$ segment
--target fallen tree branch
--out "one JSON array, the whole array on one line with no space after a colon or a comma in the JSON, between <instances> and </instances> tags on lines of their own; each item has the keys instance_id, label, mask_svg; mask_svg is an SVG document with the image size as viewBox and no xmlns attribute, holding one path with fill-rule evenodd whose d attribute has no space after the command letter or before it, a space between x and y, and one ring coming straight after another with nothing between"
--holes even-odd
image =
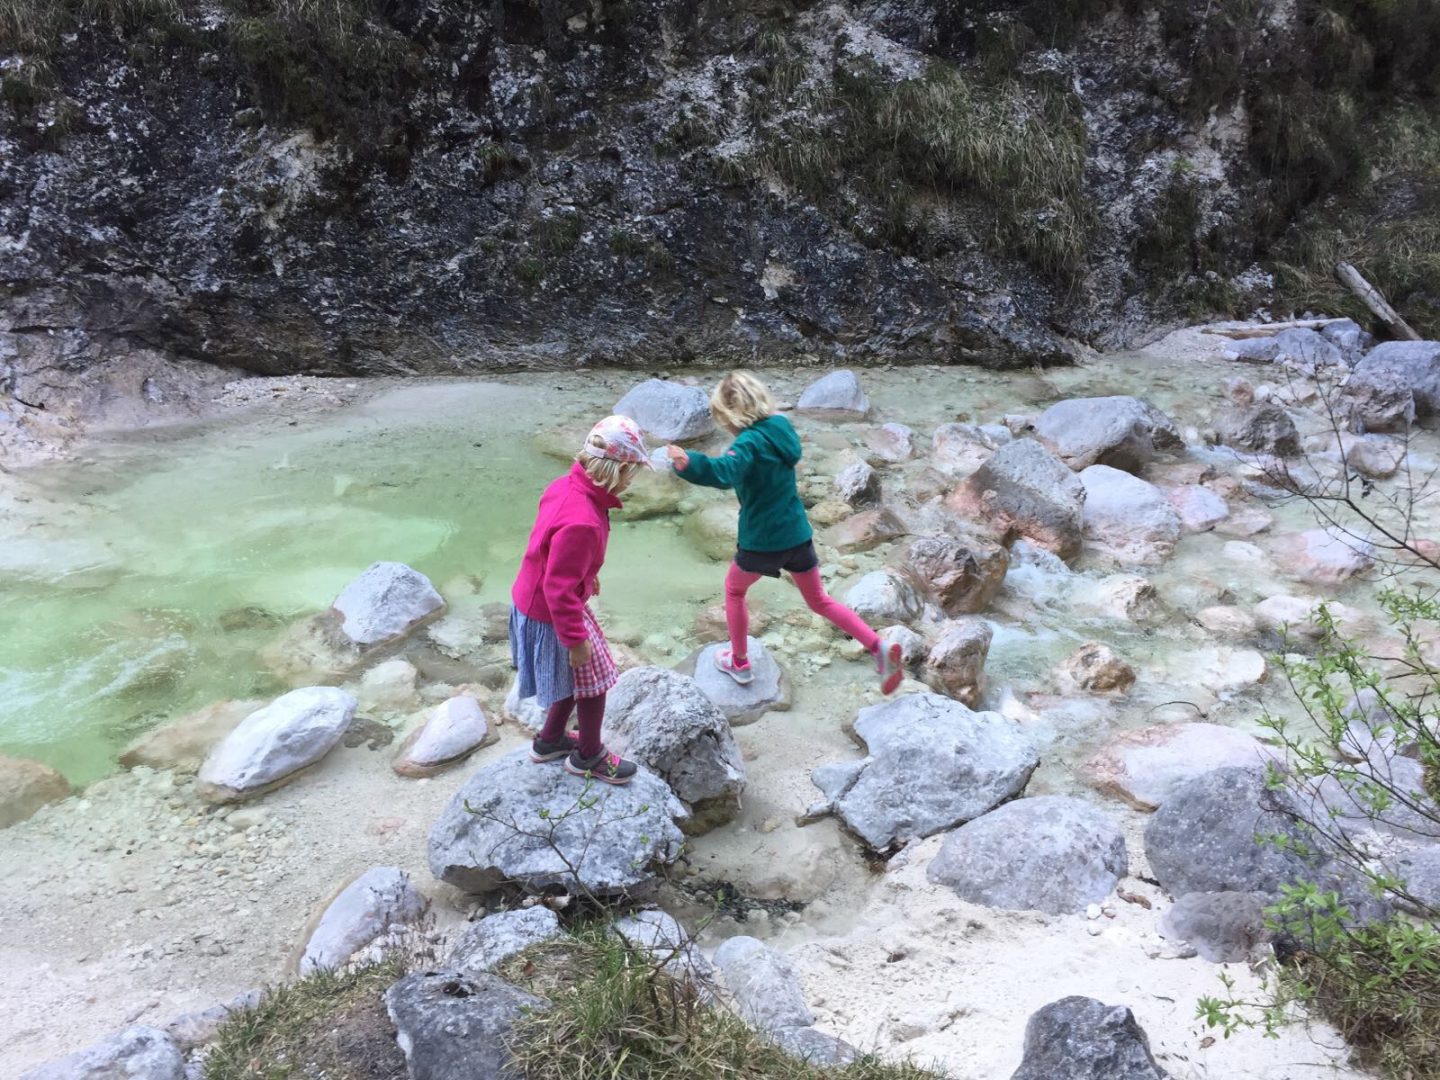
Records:
<instances>
[{"instance_id":1,"label":"fallen tree branch","mask_svg":"<svg viewBox=\"0 0 1440 1080\"><path fill-rule=\"evenodd\" d=\"M1336 277L1345 285L1380 319L1389 326L1394 337L1399 340L1420 340L1420 335L1410 327L1385 299L1382 294L1361 275L1357 269L1347 262L1340 262L1335 269Z\"/></svg>"}]
</instances>

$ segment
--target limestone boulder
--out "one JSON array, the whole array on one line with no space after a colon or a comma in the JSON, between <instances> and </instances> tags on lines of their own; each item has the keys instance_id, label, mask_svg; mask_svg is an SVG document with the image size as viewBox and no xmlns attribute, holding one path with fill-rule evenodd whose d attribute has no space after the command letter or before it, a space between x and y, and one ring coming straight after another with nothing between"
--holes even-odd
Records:
<instances>
[{"instance_id":1,"label":"limestone boulder","mask_svg":"<svg viewBox=\"0 0 1440 1080\"><path fill-rule=\"evenodd\" d=\"M72 791L69 781L55 769L36 761L0 755L0 829L28 819L44 806L68 797Z\"/></svg>"},{"instance_id":2,"label":"limestone boulder","mask_svg":"<svg viewBox=\"0 0 1440 1080\"><path fill-rule=\"evenodd\" d=\"M738 527L738 506L730 503L708 503L686 516L683 525L684 534L697 550L711 560L719 562L728 562L734 557Z\"/></svg>"},{"instance_id":3,"label":"limestone boulder","mask_svg":"<svg viewBox=\"0 0 1440 1080\"><path fill-rule=\"evenodd\" d=\"M1413 397L1416 414L1421 417L1440 413L1440 341L1393 341L1375 345L1355 367L1351 382L1357 378L1364 381L1383 374L1393 376L1410 389Z\"/></svg>"},{"instance_id":4,"label":"limestone boulder","mask_svg":"<svg viewBox=\"0 0 1440 1080\"><path fill-rule=\"evenodd\" d=\"M615 404L614 413L631 418L649 435L658 441L680 443L697 441L713 433L716 427L710 411L708 394L702 389L658 379L650 379L635 386Z\"/></svg>"},{"instance_id":5,"label":"limestone boulder","mask_svg":"<svg viewBox=\"0 0 1440 1080\"><path fill-rule=\"evenodd\" d=\"M822 766L812 776L834 813L871 848L883 852L899 842L933 835L972 820L1022 792L1040 759L1019 725L997 713L975 712L955 700L930 693L909 694L860 711L853 728L868 750L865 759Z\"/></svg>"},{"instance_id":6,"label":"limestone boulder","mask_svg":"<svg viewBox=\"0 0 1440 1080\"><path fill-rule=\"evenodd\" d=\"M1221 410L1215 420L1216 433L1221 444L1238 450L1287 457L1297 455L1301 449L1299 433L1289 414L1278 404L1265 402L1246 407L1232 406Z\"/></svg>"},{"instance_id":7,"label":"limestone boulder","mask_svg":"<svg viewBox=\"0 0 1440 1080\"><path fill-rule=\"evenodd\" d=\"M931 439L930 467L947 477L961 478L970 476L990 459L1002 443L976 425L968 423L947 423L936 428Z\"/></svg>"},{"instance_id":8,"label":"limestone boulder","mask_svg":"<svg viewBox=\"0 0 1440 1080\"><path fill-rule=\"evenodd\" d=\"M1153 811L1162 806L1175 791L1192 780L1221 767L1263 767L1277 756L1273 750L1251 735L1229 727L1206 723L1162 723L1127 732L1115 738L1082 766L1081 775L1101 793L1118 798L1141 811Z\"/></svg>"},{"instance_id":9,"label":"limestone boulder","mask_svg":"<svg viewBox=\"0 0 1440 1080\"><path fill-rule=\"evenodd\" d=\"M918 618L924 609L923 599L907 576L891 569L883 569L866 574L844 594L844 603L870 622L906 624Z\"/></svg>"},{"instance_id":10,"label":"limestone boulder","mask_svg":"<svg viewBox=\"0 0 1440 1080\"><path fill-rule=\"evenodd\" d=\"M287 693L246 718L210 753L199 772L197 791L207 802L224 803L260 795L283 784L324 758L341 740L354 718L357 706L353 696L333 687L309 687Z\"/></svg>"},{"instance_id":11,"label":"limestone boulder","mask_svg":"<svg viewBox=\"0 0 1440 1080\"><path fill-rule=\"evenodd\" d=\"M847 418L862 418L870 412L870 403L856 374L847 370L839 370L826 375L812 383L800 396L797 406L799 412Z\"/></svg>"},{"instance_id":12,"label":"limestone boulder","mask_svg":"<svg viewBox=\"0 0 1440 1080\"><path fill-rule=\"evenodd\" d=\"M426 718L402 743L392 764L393 770L399 775L411 778L429 777L464 760L477 750L496 741L499 737L492 729L480 703L471 695L457 695L436 706Z\"/></svg>"},{"instance_id":13,"label":"limestone boulder","mask_svg":"<svg viewBox=\"0 0 1440 1080\"><path fill-rule=\"evenodd\" d=\"M1210 489L1200 485L1185 485L1169 490L1168 499L1179 517L1182 530L1187 533L1209 532L1228 518L1230 513L1228 505L1222 497Z\"/></svg>"},{"instance_id":14,"label":"limestone boulder","mask_svg":"<svg viewBox=\"0 0 1440 1080\"><path fill-rule=\"evenodd\" d=\"M880 505L846 517L828 529L825 534L826 542L843 554L863 553L900 538L906 534L907 528L900 516L890 506Z\"/></svg>"},{"instance_id":15,"label":"limestone boulder","mask_svg":"<svg viewBox=\"0 0 1440 1080\"><path fill-rule=\"evenodd\" d=\"M978 613L985 610L1003 586L1010 559L1008 550L1000 544L979 536L968 536L962 539L946 537L926 537L912 542L904 556L904 566L921 590L929 592L947 615L954 616Z\"/></svg>"},{"instance_id":16,"label":"limestone boulder","mask_svg":"<svg viewBox=\"0 0 1440 1080\"><path fill-rule=\"evenodd\" d=\"M1002 447L947 496L946 506L961 517L998 534L1007 544L1022 537L1068 560L1078 555L1082 547L1085 488L1078 476L1033 439L1019 439Z\"/></svg>"},{"instance_id":17,"label":"limestone boulder","mask_svg":"<svg viewBox=\"0 0 1440 1080\"><path fill-rule=\"evenodd\" d=\"M720 652L729 648L728 640L707 646L691 655L677 670L691 677L704 695L717 707L731 726L743 726L755 722L767 712L789 710L792 702L791 682L780 663L763 643L750 636L747 647L747 656L751 665L753 681L743 686L718 668L717 661Z\"/></svg>"},{"instance_id":18,"label":"limestone boulder","mask_svg":"<svg viewBox=\"0 0 1440 1080\"><path fill-rule=\"evenodd\" d=\"M146 1026L135 1026L126 1029L92 1047L22 1074L20 1080L185 1080L186 1075L184 1055L172 1039L161 1030Z\"/></svg>"},{"instance_id":19,"label":"limestone boulder","mask_svg":"<svg viewBox=\"0 0 1440 1080\"><path fill-rule=\"evenodd\" d=\"M351 641L364 649L398 639L420 624L443 613L446 604L426 576L401 563L376 562L343 590L331 607L341 617L340 631Z\"/></svg>"},{"instance_id":20,"label":"limestone boulder","mask_svg":"<svg viewBox=\"0 0 1440 1080\"><path fill-rule=\"evenodd\" d=\"M528 1014L547 1007L545 1002L487 973L468 974L442 969L421 971L402 978L384 994L385 1005L396 1030L396 1039L405 1055L409 1077L420 1080L524 1080L513 1060L510 1048L515 1025Z\"/></svg>"},{"instance_id":21,"label":"limestone boulder","mask_svg":"<svg viewBox=\"0 0 1440 1080\"><path fill-rule=\"evenodd\" d=\"M1083 690L1095 692L1124 691L1136 682L1136 671L1105 644L1090 641L1065 661L1061 670L1062 681Z\"/></svg>"},{"instance_id":22,"label":"limestone boulder","mask_svg":"<svg viewBox=\"0 0 1440 1080\"><path fill-rule=\"evenodd\" d=\"M923 673L925 681L933 688L971 707L978 703L983 685L985 664L993 636L993 630L984 620L972 617L947 621L940 627L925 661Z\"/></svg>"},{"instance_id":23,"label":"limestone boulder","mask_svg":"<svg viewBox=\"0 0 1440 1080\"><path fill-rule=\"evenodd\" d=\"M873 500L879 493L880 488L879 477L875 470L866 462L860 461L848 465L838 473L835 479L835 492L840 499L853 506Z\"/></svg>"},{"instance_id":24,"label":"limestone boulder","mask_svg":"<svg viewBox=\"0 0 1440 1080\"><path fill-rule=\"evenodd\" d=\"M1042 796L1011 801L949 833L926 873L929 881L948 887L965 901L1010 910L1036 910L1057 915L1083 912L1089 904L1104 900L1128 871L1128 856L1124 838L1117 821L1082 800L1063 796Z\"/></svg>"},{"instance_id":25,"label":"limestone boulder","mask_svg":"<svg viewBox=\"0 0 1440 1080\"><path fill-rule=\"evenodd\" d=\"M1281 570L1303 582L1319 585L1337 585L1369 570L1374 564L1374 546L1368 541L1333 528L1319 528L1278 538L1271 549Z\"/></svg>"},{"instance_id":26,"label":"limestone boulder","mask_svg":"<svg viewBox=\"0 0 1440 1080\"><path fill-rule=\"evenodd\" d=\"M1324 860L1308 852L1310 845L1298 821L1303 811L1292 795L1283 789L1271 789L1262 768L1229 766L1204 772L1172 788L1146 827L1144 843L1148 860L1161 887L1175 897L1194 892L1257 892L1274 897L1282 886L1301 880L1313 880ZM1266 840L1270 837L1289 838L1284 848Z\"/></svg>"},{"instance_id":27,"label":"limestone boulder","mask_svg":"<svg viewBox=\"0 0 1440 1080\"><path fill-rule=\"evenodd\" d=\"M662 966L673 975L703 988L713 979L713 968L677 921L663 910L642 910L616 921L614 930L651 963Z\"/></svg>"},{"instance_id":28,"label":"limestone boulder","mask_svg":"<svg viewBox=\"0 0 1440 1080\"><path fill-rule=\"evenodd\" d=\"M913 430L903 424L887 423L871 431L866 438L867 447L879 459L887 463L898 464L910 460L915 454Z\"/></svg>"},{"instance_id":29,"label":"limestone boulder","mask_svg":"<svg viewBox=\"0 0 1440 1080\"><path fill-rule=\"evenodd\" d=\"M1063 462L1077 472L1093 465L1101 464L1133 473L1138 472L1155 457L1157 451L1177 451L1185 445L1173 420L1157 409L1137 398L1124 395L1064 400L1051 406L1034 420L1034 435Z\"/></svg>"},{"instance_id":30,"label":"limestone boulder","mask_svg":"<svg viewBox=\"0 0 1440 1080\"><path fill-rule=\"evenodd\" d=\"M305 934L297 965L298 974L304 976L319 971L343 967L359 952L399 928L415 926L429 908L429 902L410 882L407 874L395 867L377 867L366 871L346 884L321 905Z\"/></svg>"},{"instance_id":31,"label":"limestone boulder","mask_svg":"<svg viewBox=\"0 0 1440 1080\"><path fill-rule=\"evenodd\" d=\"M678 824L689 813L661 778L643 767L627 786L613 787L575 777L558 767L537 768L524 748L476 770L458 790L430 832L428 862L434 876L467 892L486 893L509 886L533 893L556 887L607 899L638 895L653 887L657 868L675 861L684 840Z\"/></svg>"},{"instance_id":32,"label":"limestone boulder","mask_svg":"<svg viewBox=\"0 0 1440 1080\"><path fill-rule=\"evenodd\" d=\"M737 936L726 939L715 951L714 962L738 1015L753 1027L769 1031L811 1026L815 1019L807 1006L799 983L787 958L781 953L753 937Z\"/></svg>"},{"instance_id":33,"label":"limestone boulder","mask_svg":"<svg viewBox=\"0 0 1440 1080\"><path fill-rule=\"evenodd\" d=\"M1405 432L1414 424L1417 414L1416 400L1412 384L1402 372L1386 367L1354 370L1346 383L1336 411L1349 419L1352 429L1365 432Z\"/></svg>"},{"instance_id":34,"label":"limestone boulder","mask_svg":"<svg viewBox=\"0 0 1440 1080\"><path fill-rule=\"evenodd\" d=\"M541 905L494 913L470 924L455 944L446 960L447 967L462 974L471 976L492 972L505 960L527 949L559 937L563 932L558 916L550 909Z\"/></svg>"},{"instance_id":35,"label":"limestone boulder","mask_svg":"<svg viewBox=\"0 0 1440 1080\"><path fill-rule=\"evenodd\" d=\"M1248 892L1210 892L1188 894L1179 898L1164 912L1158 930L1168 940L1193 946L1202 958L1213 963L1237 963L1247 961L1256 948L1268 942L1272 936L1266 925L1265 896Z\"/></svg>"},{"instance_id":36,"label":"limestone boulder","mask_svg":"<svg viewBox=\"0 0 1440 1080\"><path fill-rule=\"evenodd\" d=\"M641 667L625 673L607 697L603 734L608 746L658 775L694 813L688 828L711 827L733 818L746 783L743 758L724 714L694 680L676 672L657 667Z\"/></svg>"},{"instance_id":37,"label":"limestone boulder","mask_svg":"<svg viewBox=\"0 0 1440 1080\"><path fill-rule=\"evenodd\" d=\"M1094 999L1076 996L1062 999L1037 1011L1027 1023L1022 1064L1010 1080L1168 1080L1168 1074L1153 1060L1147 1037L1128 1007L1106 1005Z\"/></svg>"},{"instance_id":38,"label":"limestone boulder","mask_svg":"<svg viewBox=\"0 0 1440 1080\"><path fill-rule=\"evenodd\" d=\"M1164 494L1152 484L1124 472L1101 464L1082 470L1079 477L1084 486L1083 522L1085 539L1096 551L1127 565L1156 565L1168 559L1177 545L1180 534L1180 518Z\"/></svg>"},{"instance_id":39,"label":"limestone boulder","mask_svg":"<svg viewBox=\"0 0 1440 1080\"><path fill-rule=\"evenodd\" d=\"M142 766L157 769L173 769L183 772L196 772L213 748L249 715L265 705L263 699L221 701L159 726L134 739L119 756L120 764L127 768Z\"/></svg>"}]
</instances>

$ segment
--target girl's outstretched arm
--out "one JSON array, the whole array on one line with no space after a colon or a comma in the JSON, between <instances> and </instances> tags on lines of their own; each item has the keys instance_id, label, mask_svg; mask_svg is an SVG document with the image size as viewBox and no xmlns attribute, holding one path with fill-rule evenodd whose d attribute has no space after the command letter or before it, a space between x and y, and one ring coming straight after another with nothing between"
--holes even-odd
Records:
<instances>
[{"instance_id":1,"label":"girl's outstretched arm","mask_svg":"<svg viewBox=\"0 0 1440 1080\"><path fill-rule=\"evenodd\" d=\"M748 443L742 439L738 439L724 455L711 457L692 451L681 451L686 459L683 466L675 454L670 454L678 475L683 479L697 485L723 489L733 488L748 470L752 461L752 454Z\"/></svg>"}]
</instances>

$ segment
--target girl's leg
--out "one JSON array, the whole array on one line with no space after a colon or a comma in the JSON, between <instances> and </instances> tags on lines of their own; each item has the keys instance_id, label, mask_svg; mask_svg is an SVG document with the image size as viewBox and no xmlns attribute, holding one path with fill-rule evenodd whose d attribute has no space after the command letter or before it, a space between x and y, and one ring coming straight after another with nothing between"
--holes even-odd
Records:
<instances>
[{"instance_id":1,"label":"girl's leg","mask_svg":"<svg viewBox=\"0 0 1440 1080\"><path fill-rule=\"evenodd\" d=\"M578 717L579 741L577 749L582 758L589 759L599 754L603 748L601 730L605 710L606 696L603 692L597 696L580 698L576 702Z\"/></svg>"},{"instance_id":2,"label":"girl's leg","mask_svg":"<svg viewBox=\"0 0 1440 1080\"><path fill-rule=\"evenodd\" d=\"M825 591L818 568L790 575L811 610L825 618L844 632L856 640L870 653L878 655L880 644L879 637L860 616L828 595Z\"/></svg>"},{"instance_id":3,"label":"girl's leg","mask_svg":"<svg viewBox=\"0 0 1440 1080\"><path fill-rule=\"evenodd\" d=\"M725 606L727 627L730 638L732 663L743 667L748 658L748 611L746 603L746 592L763 576L742 570L737 564L732 563L725 579Z\"/></svg>"},{"instance_id":4,"label":"girl's leg","mask_svg":"<svg viewBox=\"0 0 1440 1080\"><path fill-rule=\"evenodd\" d=\"M555 743L564 739L569 719L576 706L576 699L572 696L556 702L551 706L538 738L548 742Z\"/></svg>"}]
</instances>

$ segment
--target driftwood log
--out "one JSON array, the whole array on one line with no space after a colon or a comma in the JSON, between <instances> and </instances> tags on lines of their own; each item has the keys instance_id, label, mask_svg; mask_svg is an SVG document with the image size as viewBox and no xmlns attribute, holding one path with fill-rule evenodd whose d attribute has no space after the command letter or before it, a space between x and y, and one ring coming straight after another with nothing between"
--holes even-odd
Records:
<instances>
[{"instance_id":1,"label":"driftwood log","mask_svg":"<svg viewBox=\"0 0 1440 1080\"><path fill-rule=\"evenodd\" d=\"M1335 267L1336 277L1344 284L1381 320L1389 327L1393 336L1398 340L1420 340L1420 335L1410 327L1390 305L1379 291L1372 285L1350 263L1342 262Z\"/></svg>"},{"instance_id":2,"label":"driftwood log","mask_svg":"<svg viewBox=\"0 0 1440 1080\"><path fill-rule=\"evenodd\" d=\"M1344 321L1344 318L1325 318L1321 319L1299 320L1259 324L1249 324L1233 327L1203 327L1201 332L1225 337L1236 340L1259 338L1274 336L1285 330L1296 329L1311 329L1318 330L1332 323Z\"/></svg>"}]
</instances>

